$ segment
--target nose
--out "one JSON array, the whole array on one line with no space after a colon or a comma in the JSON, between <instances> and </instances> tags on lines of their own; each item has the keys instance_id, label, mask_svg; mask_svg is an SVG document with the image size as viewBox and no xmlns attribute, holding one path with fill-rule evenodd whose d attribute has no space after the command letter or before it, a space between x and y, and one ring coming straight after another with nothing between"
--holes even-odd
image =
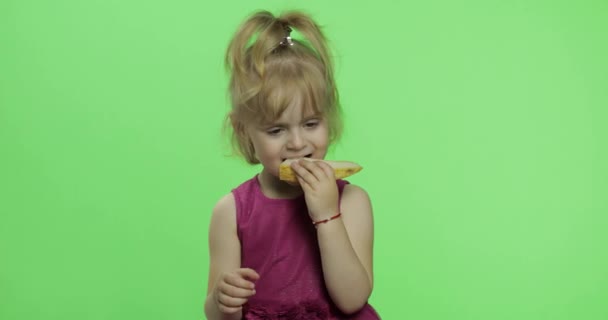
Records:
<instances>
[{"instance_id":1,"label":"nose","mask_svg":"<svg viewBox=\"0 0 608 320\"><path fill-rule=\"evenodd\" d=\"M295 130L290 133L287 145L288 148L291 149L297 150L302 149L306 146L305 140L302 134L299 130Z\"/></svg>"}]
</instances>

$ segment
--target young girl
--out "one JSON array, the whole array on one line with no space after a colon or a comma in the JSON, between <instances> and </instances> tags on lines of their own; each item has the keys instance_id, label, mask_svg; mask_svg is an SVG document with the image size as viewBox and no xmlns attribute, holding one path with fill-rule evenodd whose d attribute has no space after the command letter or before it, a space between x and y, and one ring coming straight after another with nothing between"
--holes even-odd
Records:
<instances>
[{"instance_id":1,"label":"young girl","mask_svg":"<svg viewBox=\"0 0 608 320\"><path fill-rule=\"evenodd\" d=\"M279 166L285 159L300 158L324 159L329 145L339 137L341 130L340 110L332 64L323 34L311 17L299 12L290 12L278 17L264 11L255 14L245 21L233 38L227 51L226 62L231 72L230 89L232 108L228 118L233 131L234 148L251 164L262 164L262 171L219 200L213 211L209 232L210 265L208 293L205 305L205 313L209 319L380 319L367 301L373 289L372 255L373 239L372 208L367 194L362 188L335 178L332 168L322 161L295 161L292 166L299 183L288 183L279 179ZM297 30L302 37L291 37L291 30Z\"/></svg>"}]
</instances>

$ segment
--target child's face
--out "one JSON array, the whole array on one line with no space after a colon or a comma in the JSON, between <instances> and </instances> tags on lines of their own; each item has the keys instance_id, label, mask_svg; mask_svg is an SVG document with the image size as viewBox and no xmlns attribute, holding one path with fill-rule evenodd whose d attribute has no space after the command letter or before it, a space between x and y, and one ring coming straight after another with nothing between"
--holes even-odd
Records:
<instances>
[{"instance_id":1,"label":"child's face","mask_svg":"<svg viewBox=\"0 0 608 320\"><path fill-rule=\"evenodd\" d=\"M254 147L256 156L267 172L277 177L279 176L279 166L286 159L304 157L308 157L318 159L323 159L327 151L329 140L329 132L326 120L320 115L315 115L309 107L303 114L302 110L303 106L296 101L296 103L292 103L283 113L280 118L271 123L255 125L249 128L249 134Z\"/></svg>"}]
</instances>

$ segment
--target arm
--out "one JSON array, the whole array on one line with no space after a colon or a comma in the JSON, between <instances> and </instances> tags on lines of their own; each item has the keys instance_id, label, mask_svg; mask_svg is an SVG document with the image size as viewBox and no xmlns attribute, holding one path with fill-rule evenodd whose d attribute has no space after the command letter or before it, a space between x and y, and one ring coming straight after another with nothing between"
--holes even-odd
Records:
<instances>
[{"instance_id":1,"label":"arm","mask_svg":"<svg viewBox=\"0 0 608 320\"><path fill-rule=\"evenodd\" d=\"M241 264L240 245L236 229L236 206L233 194L228 194L219 201L213 210L209 231L209 243L210 263L207 296L205 303L205 314L209 320L223 320L242 319L242 305L256 292L252 290L254 284L244 278L257 279L257 273L250 269L239 269Z\"/></svg>"},{"instance_id":2,"label":"arm","mask_svg":"<svg viewBox=\"0 0 608 320\"><path fill-rule=\"evenodd\" d=\"M372 292L373 282L372 258L373 254L373 223L371 203L367 194L362 188L352 185L345 185L340 206L341 218L317 226L317 235L321 256L323 270L326 286L332 299L342 312L349 314L357 311L364 306Z\"/></svg>"},{"instance_id":3,"label":"arm","mask_svg":"<svg viewBox=\"0 0 608 320\"><path fill-rule=\"evenodd\" d=\"M304 192L310 218L314 221L319 221L333 216L338 212L342 212L342 217L317 226L317 238L321 256L323 273L326 287L333 302L343 313L350 314L360 310L365 304L371 293L373 287L372 264L373 230L372 207L367 193L362 189L353 185L347 185L343 191L341 203L337 203L339 196L334 171L330 165L322 161L294 161L291 165Z\"/></svg>"}]
</instances>

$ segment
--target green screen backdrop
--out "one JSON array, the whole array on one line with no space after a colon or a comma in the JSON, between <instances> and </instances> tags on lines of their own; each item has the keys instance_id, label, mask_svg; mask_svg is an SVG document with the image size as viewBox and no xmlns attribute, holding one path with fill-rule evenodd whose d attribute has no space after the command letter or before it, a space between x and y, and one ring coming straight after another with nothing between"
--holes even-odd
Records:
<instances>
[{"instance_id":1,"label":"green screen backdrop","mask_svg":"<svg viewBox=\"0 0 608 320\"><path fill-rule=\"evenodd\" d=\"M335 53L336 73L345 115L345 136L327 158L359 162L365 170L348 180L367 189L375 210L375 287L370 302L385 319L456 320L608 320L608 111L608 1L468 0L380 1L158 1L3 0L0 4L0 320L67 319L202 319L208 272L207 228L212 207L223 194L261 170L231 156L220 129L228 106L223 56L228 40L240 22L255 9L268 9L275 13L291 8L307 10L325 29Z\"/></svg>"}]
</instances>

